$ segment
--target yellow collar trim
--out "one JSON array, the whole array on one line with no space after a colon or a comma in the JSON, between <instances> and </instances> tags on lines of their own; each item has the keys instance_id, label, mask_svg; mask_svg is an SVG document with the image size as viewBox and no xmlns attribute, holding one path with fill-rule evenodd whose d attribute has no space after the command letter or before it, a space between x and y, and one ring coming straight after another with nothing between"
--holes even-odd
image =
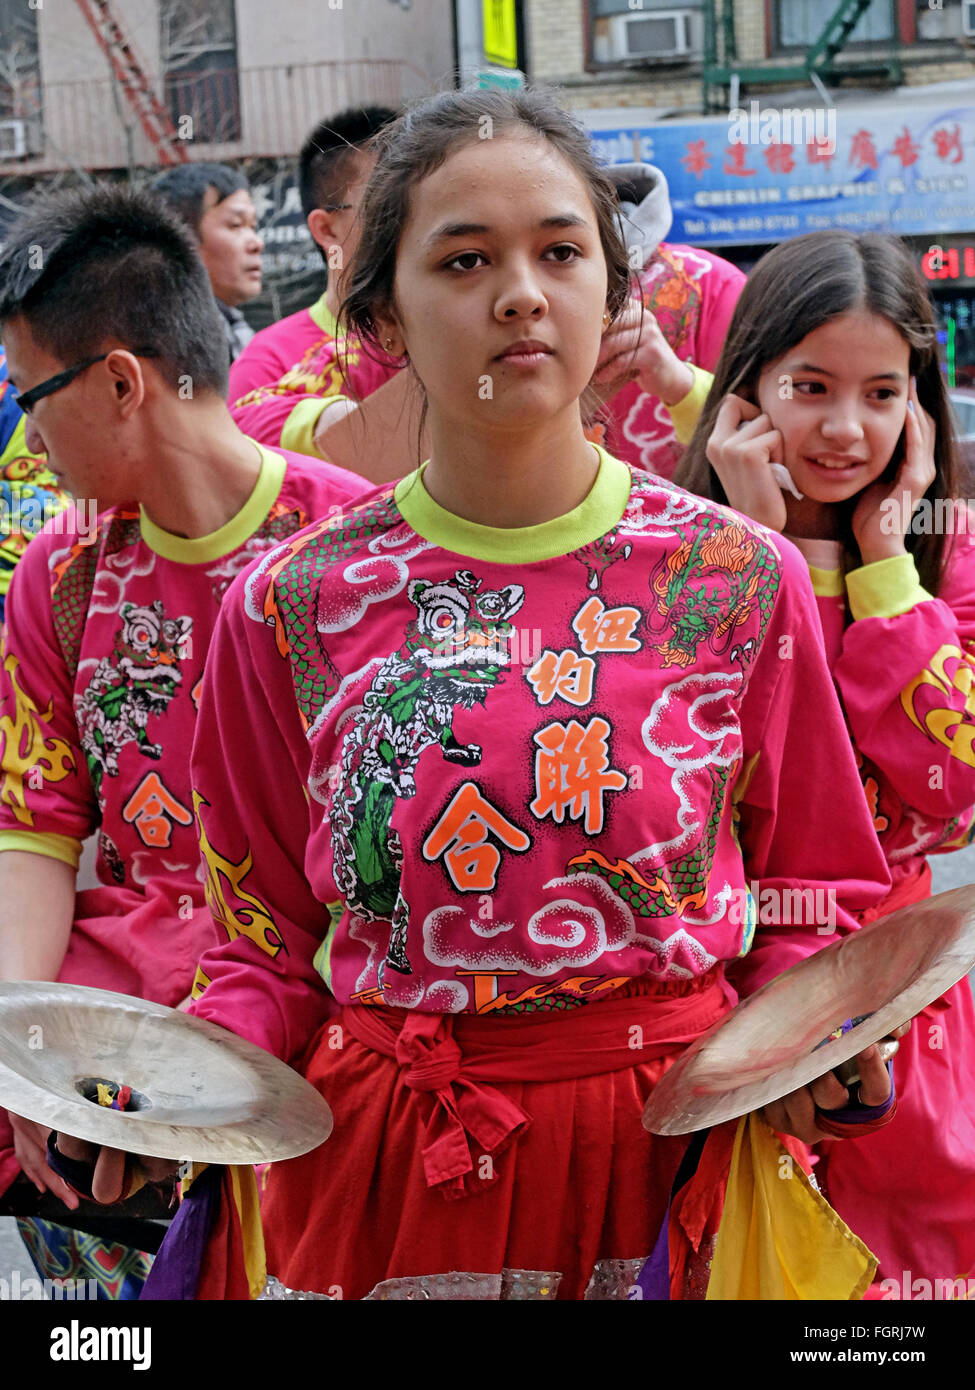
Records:
<instances>
[{"instance_id":1,"label":"yellow collar trim","mask_svg":"<svg viewBox=\"0 0 975 1390\"><path fill-rule=\"evenodd\" d=\"M327 306L325 292L315 303L309 307L308 312L314 323L324 332L333 337L340 337L340 329L337 321Z\"/></svg>"},{"instance_id":2,"label":"yellow collar trim","mask_svg":"<svg viewBox=\"0 0 975 1390\"><path fill-rule=\"evenodd\" d=\"M839 569L831 570L823 569L810 565L809 572L814 594L819 597L836 597L845 596L846 590L844 575Z\"/></svg>"},{"instance_id":3,"label":"yellow collar trim","mask_svg":"<svg viewBox=\"0 0 975 1390\"><path fill-rule=\"evenodd\" d=\"M232 553L257 531L280 494L286 470L284 457L256 444L261 456L261 471L253 491L239 512L215 532L199 537L190 538L172 535L155 524L140 505L140 525L142 538L151 549L162 558L184 564L210 563Z\"/></svg>"},{"instance_id":4,"label":"yellow collar trim","mask_svg":"<svg viewBox=\"0 0 975 1390\"><path fill-rule=\"evenodd\" d=\"M493 528L469 521L449 513L432 498L424 486L422 474L426 463L396 484L394 497L401 515L414 531L432 544L466 558L503 563L528 563L561 557L601 537L616 526L622 517L630 495L631 473L625 464L594 445L600 460L600 467L590 493L576 508L564 515L534 526L518 528Z\"/></svg>"}]
</instances>

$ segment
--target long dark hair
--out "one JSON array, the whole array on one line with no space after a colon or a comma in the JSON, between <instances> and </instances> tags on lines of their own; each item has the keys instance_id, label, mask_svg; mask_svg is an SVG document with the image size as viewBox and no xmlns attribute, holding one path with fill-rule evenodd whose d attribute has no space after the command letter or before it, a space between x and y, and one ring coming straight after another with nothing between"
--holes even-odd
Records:
<instances>
[{"instance_id":1,"label":"long dark hair","mask_svg":"<svg viewBox=\"0 0 975 1390\"><path fill-rule=\"evenodd\" d=\"M926 285L903 243L897 237L871 233L859 236L836 228L804 235L775 246L755 265L738 302L699 422L675 475L675 481L692 493L724 503L728 499L705 453L723 398L732 392L757 405L757 382L766 365L783 356L806 336L839 315L862 309L887 319L910 345L909 371L916 379L919 402L936 426L934 453L936 476L925 494L938 516L937 500L956 497L957 467L953 421L938 358L936 324ZM908 531L905 541L916 562L922 584L932 595L939 592L948 538L943 534L916 535ZM854 565L855 547L851 531L846 540Z\"/></svg>"},{"instance_id":2,"label":"long dark hair","mask_svg":"<svg viewBox=\"0 0 975 1390\"><path fill-rule=\"evenodd\" d=\"M618 203L615 186L597 162L588 133L543 90L528 88L515 91L446 91L426 99L379 132L369 147L379 155L360 206L361 235L339 315L352 341L358 339L367 353L386 365L392 361L379 342L376 318L394 307L394 284L399 240L409 212L412 190L462 145L481 139L486 128L493 137L513 131L526 131L550 142L581 178L591 198L607 268L607 307L611 323L621 313L629 297L631 272L618 220Z\"/></svg>"}]
</instances>

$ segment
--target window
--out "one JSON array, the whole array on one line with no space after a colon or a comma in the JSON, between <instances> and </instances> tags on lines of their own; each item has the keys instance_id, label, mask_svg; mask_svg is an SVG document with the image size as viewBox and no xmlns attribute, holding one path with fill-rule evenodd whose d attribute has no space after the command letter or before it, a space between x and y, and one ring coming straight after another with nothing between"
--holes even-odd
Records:
<instances>
[{"instance_id":1,"label":"window","mask_svg":"<svg viewBox=\"0 0 975 1390\"><path fill-rule=\"evenodd\" d=\"M175 126L187 116L192 119L193 140L203 143L233 142L241 138L240 104L234 0L160 0L161 52L167 105Z\"/></svg>"},{"instance_id":2,"label":"window","mask_svg":"<svg viewBox=\"0 0 975 1390\"><path fill-rule=\"evenodd\" d=\"M702 0L588 0L591 25L590 43L593 66L619 67L639 63L691 62L701 58L703 47L703 21Z\"/></svg>"},{"instance_id":3,"label":"window","mask_svg":"<svg viewBox=\"0 0 975 1390\"><path fill-rule=\"evenodd\" d=\"M37 13L19 0L0 0L0 160L22 157L39 151L42 147L42 100L38 46Z\"/></svg>"},{"instance_id":4,"label":"window","mask_svg":"<svg viewBox=\"0 0 975 1390\"><path fill-rule=\"evenodd\" d=\"M975 26L975 8L961 0L945 0L937 7L930 5L927 0L916 0L916 36L921 41L942 42L956 40L966 35L970 37Z\"/></svg>"},{"instance_id":5,"label":"window","mask_svg":"<svg viewBox=\"0 0 975 1390\"><path fill-rule=\"evenodd\" d=\"M776 11L777 44L780 49L808 48L816 41L836 7L835 0L778 0ZM895 31L893 0L873 0L849 36L846 44L867 43L889 43L895 40Z\"/></svg>"}]
</instances>

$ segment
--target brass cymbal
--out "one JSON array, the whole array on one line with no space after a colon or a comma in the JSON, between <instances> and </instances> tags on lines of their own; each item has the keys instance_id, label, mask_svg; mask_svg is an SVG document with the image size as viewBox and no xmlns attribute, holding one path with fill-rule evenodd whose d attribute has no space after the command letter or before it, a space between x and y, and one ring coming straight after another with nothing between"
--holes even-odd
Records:
<instances>
[{"instance_id":1,"label":"brass cymbal","mask_svg":"<svg viewBox=\"0 0 975 1390\"><path fill-rule=\"evenodd\" d=\"M88 987L47 982L0 982L0 1107L77 1138L143 1155L224 1164L249 1164L295 1157L319 1146L332 1130L332 1115L325 1101L305 1079L271 1054L214 1024L147 1000ZM132 1088L132 1108L120 1112L89 1100L99 1081Z\"/></svg>"},{"instance_id":2,"label":"brass cymbal","mask_svg":"<svg viewBox=\"0 0 975 1390\"><path fill-rule=\"evenodd\" d=\"M908 906L875 921L801 961L759 989L686 1050L656 1086L644 1111L643 1124L650 1132L664 1135L689 1133L735 1118L781 1098L838 1066L915 1016L975 967L975 885L968 885ZM841 1036L831 1037L848 1020L861 1020Z\"/></svg>"}]
</instances>

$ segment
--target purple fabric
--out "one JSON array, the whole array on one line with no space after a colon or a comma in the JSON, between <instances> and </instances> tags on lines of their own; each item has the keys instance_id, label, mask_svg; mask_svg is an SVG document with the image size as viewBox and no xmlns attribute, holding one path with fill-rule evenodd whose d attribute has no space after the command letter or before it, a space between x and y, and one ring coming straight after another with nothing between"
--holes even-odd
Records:
<instances>
[{"instance_id":1,"label":"purple fabric","mask_svg":"<svg viewBox=\"0 0 975 1390\"><path fill-rule=\"evenodd\" d=\"M189 1192L184 1198L156 1257L139 1300L168 1300L191 1301L195 1298L208 1237L221 1195L223 1167L212 1164L193 1184Z\"/></svg>"},{"instance_id":2,"label":"purple fabric","mask_svg":"<svg viewBox=\"0 0 975 1390\"><path fill-rule=\"evenodd\" d=\"M869 1124L882 1119L890 1112L896 1101L896 1092L892 1061L886 1063L891 1085L889 1096L881 1105L870 1107L862 1105L859 1101L848 1102L845 1106L835 1109L825 1109L816 1106L817 1112L835 1123L853 1125Z\"/></svg>"},{"instance_id":3,"label":"purple fabric","mask_svg":"<svg viewBox=\"0 0 975 1390\"><path fill-rule=\"evenodd\" d=\"M57 1135L53 1131L48 1135L46 1159L47 1166L78 1193L87 1198L92 1198L92 1187L95 1165L84 1160L72 1159L61 1153L55 1146Z\"/></svg>"},{"instance_id":4,"label":"purple fabric","mask_svg":"<svg viewBox=\"0 0 975 1390\"><path fill-rule=\"evenodd\" d=\"M641 1292L632 1296L645 1300L660 1301L670 1301L669 1249L669 1224L670 1210L669 1205L652 1252L637 1277L636 1286Z\"/></svg>"}]
</instances>

